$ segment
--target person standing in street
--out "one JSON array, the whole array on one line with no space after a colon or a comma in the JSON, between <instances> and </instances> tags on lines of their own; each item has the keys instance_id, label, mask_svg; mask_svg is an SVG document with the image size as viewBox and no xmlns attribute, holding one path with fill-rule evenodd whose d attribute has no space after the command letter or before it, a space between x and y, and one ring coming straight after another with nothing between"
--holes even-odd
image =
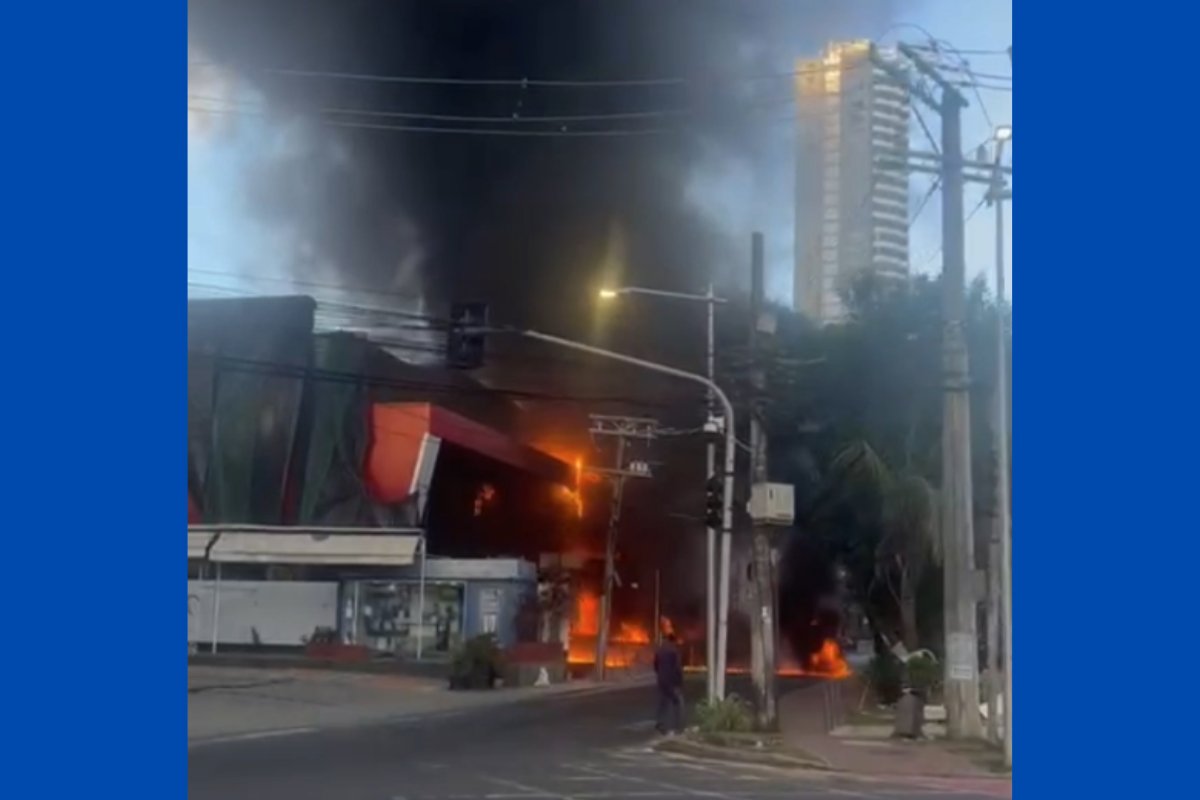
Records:
<instances>
[{"instance_id":1,"label":"person standing in street","mask_svg":"<svg viewBox=\"0 0 1200 800\"><path fill-rule=\"evenodd\" d=\"M656 651L654 659L654 668L656 676L657 698L656 728L660 734L666 735L681 731L682 725L683 699L682 695L683 681L682 660L675 635L669 632Z\"/></svg>"}]
</instances>

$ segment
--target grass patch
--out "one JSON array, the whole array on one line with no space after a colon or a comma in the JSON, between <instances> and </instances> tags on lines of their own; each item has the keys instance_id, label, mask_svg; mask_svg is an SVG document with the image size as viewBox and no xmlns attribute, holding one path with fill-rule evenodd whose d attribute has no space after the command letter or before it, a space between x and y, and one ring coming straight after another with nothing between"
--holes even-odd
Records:
<instances>
[{"instance_id":1,"label":"grass patch","mask_svg":"<svg viewBox=\"0 0 1200 800\"><path fill-rule=\"evenodd\" d=\"M989 742L979 741L963 741L942 739L939 743L948 751L963 756L982 769L997 775L1011 775L1011 769L1005 765L1002 747Z\"/></svg>"},{"instance_id":2,"label":"grass patch","mask_svg":"<svg viewBox=\"0 0 1200 800\"><path fill-rule=\"evenodd\" d=\"M880 709L876 710L863 709L861 710L854 710L847 713L844 720L842 720L842 724L855 726L862 725L891 725L894 721L894 711Z\"/></svg>"}]
</instances>

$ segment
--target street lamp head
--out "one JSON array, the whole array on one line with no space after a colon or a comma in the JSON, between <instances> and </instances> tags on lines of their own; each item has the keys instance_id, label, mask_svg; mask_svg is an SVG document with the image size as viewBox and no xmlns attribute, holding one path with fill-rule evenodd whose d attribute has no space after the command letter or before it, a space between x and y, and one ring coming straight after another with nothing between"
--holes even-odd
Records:
<instances>
[{"instance_id":1,"label":"street lamp head","mask_svg":"<svg viewBox=\"0 0 1200 800\"><path fill-rule=\"evenodd\" d=\"M998 126L995 131L995 139L999 142L1007 142L1012 140L1012 126L1007 124Z\"/></svg>"},{"instance_id":2,"label":"street lamp head","mask_svg":"<svg viewBox=\"0 0 1200 800\"><path fill-rule=\"evenodd\" d=\"M599 298L602 300L609 300L616 299L619 293L617 290L609 288L603 288L599 290Z\"/></svg>"}]
</instances>

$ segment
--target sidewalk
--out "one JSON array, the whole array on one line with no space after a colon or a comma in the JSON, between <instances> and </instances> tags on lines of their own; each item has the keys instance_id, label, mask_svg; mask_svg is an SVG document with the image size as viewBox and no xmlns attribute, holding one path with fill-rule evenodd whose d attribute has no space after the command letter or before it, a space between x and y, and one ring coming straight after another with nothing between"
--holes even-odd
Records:
<instances>
[{"instance_id":1,"label":"sidewalk","mask_svg":"<svg viewBox=\"0 0 1200 800\"><path fill-rule=\"evenodd\" d=\"M779 700L779 718L782 737L787 746L798 748L826 763L831 769L863 775L975 779L992 783L1011 779L990 771L953 748L949 743L929 740L915 742L885 738L857 738L833 735L831 730L846 708L856 706L858 698L855 681L818 684L786 694Z\"/></svg>"},{"instance_id":2,"label":"sidewalk","mask_svg":"<svg viewBox=\"0 0 1200 800\"><path fill-rule=\"evenodd\" d=\"M629 682L599 684L593 681L577 681L540 688L519 688L472 692L450 692L444 680L417 676L335 672L326 670L248 668L192 665L188 671L188 743L281 732L359 725L433 714L455 713L478 708L559 696L607 691L627 686Z\"/></svg>"}]
</instances>

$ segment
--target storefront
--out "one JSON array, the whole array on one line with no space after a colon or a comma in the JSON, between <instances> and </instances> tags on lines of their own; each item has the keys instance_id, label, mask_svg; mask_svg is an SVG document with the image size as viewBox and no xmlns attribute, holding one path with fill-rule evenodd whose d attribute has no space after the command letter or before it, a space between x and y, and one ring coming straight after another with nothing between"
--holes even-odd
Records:
<instances>
[{"instance_id":1,"label":"storefront","mask_svg":"<svg viewBox=\"0 0 1200 800\"><path fill-rule=\"evenodd\" d=\"M394 576L359 574L342 580L340 633L347 644L361 644L377 652L388 652L404 658L445 658L465 639L481 634L494 634L502 646L515 642L517 637L517 616L525 599L536 592L536 570L533 564L519 559L447 559L431 557L425 562L394 570Z\"/></svg>"}]
</instances>

